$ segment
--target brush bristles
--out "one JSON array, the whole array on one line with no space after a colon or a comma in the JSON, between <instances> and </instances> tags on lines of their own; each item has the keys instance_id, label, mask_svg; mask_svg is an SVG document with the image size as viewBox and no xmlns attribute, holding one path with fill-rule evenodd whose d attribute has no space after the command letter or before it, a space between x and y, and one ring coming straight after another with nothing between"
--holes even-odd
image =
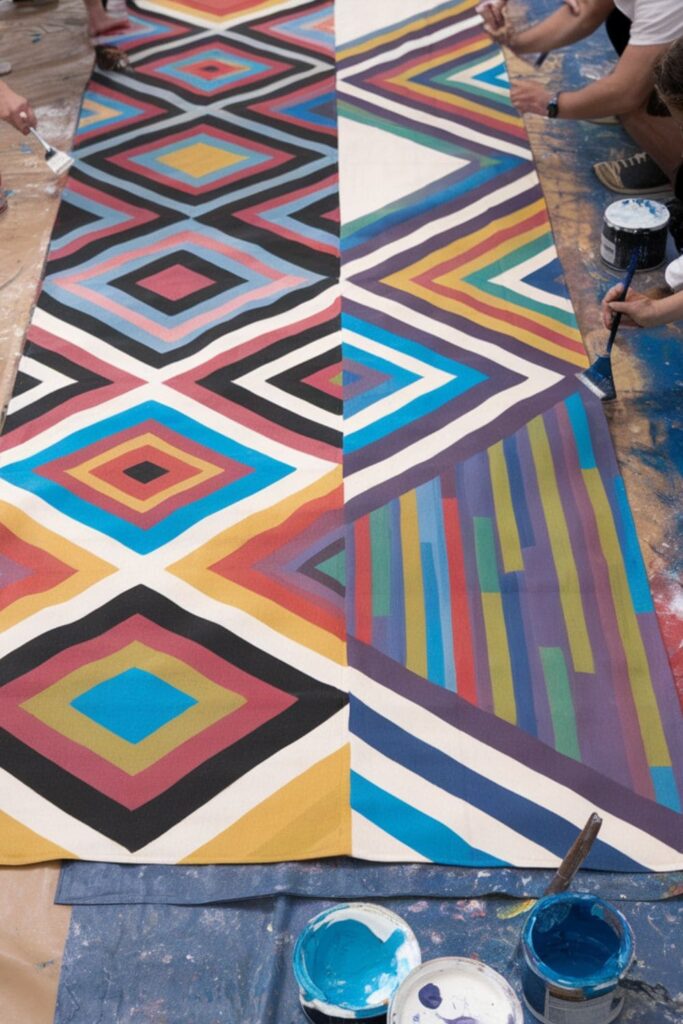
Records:
<instances>
[{"instance_id":1,"label":"brush bristles","mask_svg":"<svg viewBox=\"0 0 683 1024\"><path fill-rule=\"evenodd\" d=\"M602 400L610 400L616 398L616 392L613 382L608 378L601 377L599 381L594 380L589 376L590 370L585 372L577 373L577 379L593 393Z\"/></svg>"}]
</instances>

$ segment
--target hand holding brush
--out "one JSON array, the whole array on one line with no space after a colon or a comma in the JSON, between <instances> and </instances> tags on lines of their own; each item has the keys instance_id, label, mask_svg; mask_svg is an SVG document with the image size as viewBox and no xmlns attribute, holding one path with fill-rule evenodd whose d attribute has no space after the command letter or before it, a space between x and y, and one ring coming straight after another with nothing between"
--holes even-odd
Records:
<instances>
[{"instance_id":1,"label":"hand holding brush","mask_svg":"<svg viewBox=\"0 0 683 1024\"><path fill-rule=\"evenodd\" d=\"M588 369L577 374L578 380L599 398L604 401L616 399L616 389L614 383L611 362L611 354L623 314L619 311L614 311L612 316L610 329L605 354L598 357ZM624 300L626 298L638 265L639 251L637 248L632 255L622 284Z\"/></svg>"}]
</instances>

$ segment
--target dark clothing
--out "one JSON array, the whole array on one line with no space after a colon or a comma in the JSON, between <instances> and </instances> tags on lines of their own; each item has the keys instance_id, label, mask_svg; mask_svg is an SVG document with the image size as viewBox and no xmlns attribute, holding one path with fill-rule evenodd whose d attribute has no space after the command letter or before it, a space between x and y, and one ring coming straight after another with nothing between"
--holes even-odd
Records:
<instances>
[{"instance_id":1,"label":"dark clothing","mask_svg":"<svg viewBox=\"0 0 683 1024\"><path fill-rule=\"evenodd\" d=\"M678 169L675 179L674 187L675 195L677 199L683 201L683 163Z\"/></svg>"}]
</instances>

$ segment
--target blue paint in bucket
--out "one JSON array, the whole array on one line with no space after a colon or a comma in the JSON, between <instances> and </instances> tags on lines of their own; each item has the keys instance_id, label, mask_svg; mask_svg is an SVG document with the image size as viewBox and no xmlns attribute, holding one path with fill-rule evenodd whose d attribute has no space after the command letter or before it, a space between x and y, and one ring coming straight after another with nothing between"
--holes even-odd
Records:
<instances>
[{"instance_id":1,"label":"blue paint in bucket","mask_svg":"<svg viewBox=\"0 0 683 1024\"><path fill-rule=\"evenodd\" d=\"M619 983L628 970L634 955L632 930L624 917L612 904L591 895L566 893L541 899L530 914L523 931L522 940L523 952L522 979L524 999L529 1010L545 1024L607 1024L616 1018L623 1006L623 994Z\"/></svg>"},{"instance_id":2,"label":"blue paint in bucket","mask_svg":"<svg viewBox=\"0 0 683 1024\"><path fill-rule=\"evenodd\" d=\"M402 980L421 961L419 947L411 928L397 915L380 906L364 903L338 904L310 920L296 942L293 958L294 971L299 988L301 1005L309 1020L332 1024L341 1021L362 1020L367 1023L385 1020L389 999Z\"/></svg>"}]
</instances>

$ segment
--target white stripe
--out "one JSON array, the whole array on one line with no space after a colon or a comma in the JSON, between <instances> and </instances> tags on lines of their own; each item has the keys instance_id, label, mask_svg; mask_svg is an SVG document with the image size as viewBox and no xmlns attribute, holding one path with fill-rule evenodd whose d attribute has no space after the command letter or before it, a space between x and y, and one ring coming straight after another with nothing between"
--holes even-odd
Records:
<instances>
[{"instance_id":1,"label":"white stripe","mask_svg":"<svg viewBox=\"0 0 683 1024\"><path fill-rule=\"evenodd\" d=\"M346 261L342 260L341 274L343 279L348 280L365 271L380 267L397 255L405 256L405 264L409 265L412 250L442 234L448 233L451 241L462 236L462 226L480 215L491 211L500 204L538 186L538 178L535 171L531 171L462 209L440 218L431 219L407 236L403 236L364 256ZM343 130L343 118L340 118L340 131Z\"/></svg>"},{"instance_id":2,"label":"white stripe","mask_svg":"<svg viewBox=\"0 0 683 1024\"><path fill-rule=\"evenodd\" d=\"M349 67L341 68L338 74L339 81L344 81L348 78L399 60L416 50L420 50L435 45L444 40L457 36L475 26L483 24L480 16L476 14L466 19L438 26L431 33L418 35L417 38L400 41L393 45L389 44L378 53L373 53L366 59ZM362 14L358 23L360 25L365 24L365 13ZM349 50L355 46L353 42L348 45ZM384 28L384 32L390 31L390 28Z\"/></svg>"},{"instance_id":3,"label":"white stripe","mask_svg":"<svg viewBox=\"0 0 683 1024\"><path fill-rule=\"evenodd\" d=\"M318 727L257 766L185 819L135 854L135 860L139 862L173 863L186 858L234 824L242 817L321 760L340 749L347 742L348 708L344 708ZM234 861L244 860L238 849Z\"/></svg>"},{"instance_id":4,"label":"white stripe","mask_svg":"<svg viewBox=\"0 0 683 1024\"><path fill-rule=\"evenodd\" d=\"M405 862L428 862L428 859L398 840L356 811L352 811L351 819L352 823L352 844L353 856L368 860L398 863Z\"/></svg>"},{"instance_id":5,"label":"white stripe","mask_svg":"<svg viewBox=\"0 0 683 1024\"><path fill-rule=\"evenodd\" d=\"M345 343L352 342L362 351L402 368L417 376L417 380L401 388L397 393L393 393L361 410L354 415L345 417L345 436L349 436L416 400L455 380L457 375L448 373L397 350L350 331L345 331Z\"/></svg>"},{"instance_id":6,"label":"white stripe","mask_svg":"<svg viewBox=\"0 0 683 1024\"><path fill-rule=\"evenodd\" d=\"M67 376L38 361L24 354L21 358L19 371L39 380L39 384L22 393L16 395L11 398L8 409L8 414L11 415L37 402L61 388L73 384L73 378Z\"/></svg>"},{"instance_id":7,"label":"white stripe","mask_svg":"<svg viewBox=\"0 0 683 1024\"><path fill-rule=\"evenodd\" d=\"M244 22L253 20L257 17L269 15L274 17L278 13L299 6L302 0L285 0L274 7L266 8L261 11L246 10L240 15L217 20L202 17L195 13L191 13L187 10L177 10L164 3L156 3L151 0L139 0L138 5L140 9L158 13L165 17L174 18L179 22L212 28L215 34L228 27L238 25Z\"/></svg>"},{"instance_id":8,"label":"white stripe","mask_svg":"<svg viewBox=\"0 0 683 1024\"><path fill-rule=\"evenodd\" d=\"M571 300L565 296L552 294L528 283L523 279L551 262L558 256L554 245L550 245L530 259L521 264L515 265L497 276L490 279L490 283L502 285L510 290L526 296L533 301L570 313L574 312Z\"/></svg>"},{"instance_id":9,"label":"white stripe","mask_svg":"<svg viewBox=\"0 0 683 1024\"><path fill-rule=\"evenodd\" d=\"M604 818L599 839L652 870L661 871L679 870L681 862L680 854L674 848L609 812L560 783L449 724L419 705L381 686L355 669L348 670L350 689L362 702L423 742L438 749L457 762L508 790L562 817L581 830L591 812L596 811ZM553 866L557 861L541 863L525 860L524 866ZM510 860L508 848L495 850L499 859Z\"/></svg>"},{"instance_id":10,"label":"white stripe","mask_svg":"<svg viewBox=\"0 0 683 1024\"><path fill-rule=\"evenodd\" d=\"M63 811L10 774L0 768L0 789L2 810L20 823L40 836L73 854L80 859L119 862L129 862L133 858L126 848L102 835L82 822Z\"/></svg>"}]
</instances>

